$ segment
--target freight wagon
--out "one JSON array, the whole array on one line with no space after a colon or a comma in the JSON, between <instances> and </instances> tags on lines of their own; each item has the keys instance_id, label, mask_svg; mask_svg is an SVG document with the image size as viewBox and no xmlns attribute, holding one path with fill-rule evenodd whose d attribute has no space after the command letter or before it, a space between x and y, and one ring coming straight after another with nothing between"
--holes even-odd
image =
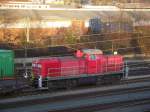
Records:
<instances>
[{"instance_id":1,"label":"freight wagon","mask_svg":"<svg viewBox=\"0 0 150 112\"><path fill-rule=\"evenodd\" d=\"M0 78L1 80L6 79L12 79L14 76L14 55L13 51L9 50L0 50Z\"/></svg>"},{"instance_id":2,"label":"freight wagon","mask_svg":"<svg viewBox=\"0 0 150 112\"><path fill-rule=\"evenodd\" d=\"M119 55L104 55L101 50L97 49L86 49L82 50L78 50L75 55L73 58L73 56L59 57L51 57L48 59L41 59L35 60L32 64L33 80L33 84L35 87L39 87L41 88L45 87L50 89L59 87L71 88L83 83L94 83L99 84L108 82L111 83L122 80L123 74L123 66L124 64L123 57Z\"/></svg>"},{"instance_id":3,"label":"freight wagon","mask_svg":"<svg viewBox=\"0 0 150 112\"><path fill-rule=\"evenodd\" d=\"M15 74L14 59L14 52L11 50L0 50L0 93L4 93L9 92L22 88L24 85L25 84L23 80L19 79L18 80Z\"/></svg>"},{"instance_id":4,"label":"freight wagon","mask_svg":"<svg viewBox=\"0 0 150 112\"><path fill-rule=\"evenodd\" d=\"M109 20L111 21L106 21L107 19L107 17L105 21L101 21L103 20L100 18L93 18L89 20L89 27L91 31L91 33L107 33L122 32L129 32L129 33L133 32L133 25L132 21L125 21L127 20L121 21L117 21Z\"/></svg>"},{"instance_id":5,"label":"freight wagon","mask_svg":"<svg viewBox=\"0 0 150 112\"><path fill-rule=\"evenodd\" d=\"M4 90L8 89L9 87L9 89L13 87L15 83L14 83L13 79L14 81L14 55L13 51L9 50L0 50L0 88L1 92Z\"/></svg>"}]
</instances>

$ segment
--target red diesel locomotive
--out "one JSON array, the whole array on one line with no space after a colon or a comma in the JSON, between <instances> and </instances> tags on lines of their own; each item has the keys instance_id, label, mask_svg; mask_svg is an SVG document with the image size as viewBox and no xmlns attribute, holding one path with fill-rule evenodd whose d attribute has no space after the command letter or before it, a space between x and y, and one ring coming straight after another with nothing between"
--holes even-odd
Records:
<instances>
[{"instance_id":1,"label":"red diesel locomotive","mask_svg":"<svg viewBox=\"0 0 150 112\"><path fill-rule=\"evenodd\" d=\"M85 49L83 50L78 50L75 55L74 57L69 56L65 57L52 57L45 59L39 59L35 61L33 61L32 65L32 69L34 80L34 86L42 88L45 87L51 88L62 87L70 88L79 85L77 84L93 82L97 84L99 84L109 82L113 82L120 81L123 76L123 68L124 63L123 58L121 55L104 55L101 50L95 49Z\"/></svg>"}]
</instances>

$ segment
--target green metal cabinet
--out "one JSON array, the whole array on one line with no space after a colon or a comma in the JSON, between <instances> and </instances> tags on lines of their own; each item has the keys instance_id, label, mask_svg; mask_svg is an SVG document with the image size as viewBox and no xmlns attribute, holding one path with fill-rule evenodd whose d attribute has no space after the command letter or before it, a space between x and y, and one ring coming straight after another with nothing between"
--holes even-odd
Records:
<instances>
[{"instance_id":1,"label":"green metal cabinet","mask_svg":"<svg viewBox=\"0 0 150 112\"><path fill-rule=\"evenodd\" d=\"M11 50L0 50L0 79L6 79L9 78L7 79L12 78L14 77L14 52Z\"/></svg>"}]
</instances>

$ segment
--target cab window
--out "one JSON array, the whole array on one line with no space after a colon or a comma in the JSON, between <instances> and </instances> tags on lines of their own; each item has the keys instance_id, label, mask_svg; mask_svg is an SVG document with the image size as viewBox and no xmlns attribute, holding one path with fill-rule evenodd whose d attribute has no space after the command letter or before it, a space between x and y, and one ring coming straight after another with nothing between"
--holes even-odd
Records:
<instances>
[{"instance_id":1,"label":"cab window","mask_svg":"<svg viewBox=\"0 0 150 112\"><path fill-rule=\"evenodd\" d=\"M90 59L92 60L96 60L96 56L92 54L91 56L90 54Z\"/></svg>"}]
</instances>

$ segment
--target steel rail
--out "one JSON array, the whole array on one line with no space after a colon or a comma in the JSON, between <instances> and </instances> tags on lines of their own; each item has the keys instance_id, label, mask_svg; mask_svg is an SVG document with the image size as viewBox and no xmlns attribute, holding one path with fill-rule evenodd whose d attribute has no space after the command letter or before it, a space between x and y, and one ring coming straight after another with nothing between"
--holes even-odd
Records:
<instances>
[{"instance_id":1,"label":"steel rail","mask_svg":"<svg viewBox=\"0 0 150 112\"><path fill-rule=\"evenodd\" d=\"M6 109L6 107L9 108L20 107L29 105L33 104L31 105L42 103L42 104L45 103L57 101L61 101L74 98L76 99L79 98L79 99L85 97L85 98L89 97L93 97L97 96L98 97L107 96L123 94L134 93L144 91L150 91L150 87L148 83L149 83L148 81L140 84L138 83L129 84L131 83L122 84L122 88L121 85L113 86L115 87L108 86L93 88L84 89L67 91L63 92L55 92L47 94L34 95L32 96L21 97L17 100L15 99L11 99L1 100L0 103L0 109ZM136 86L139 84L141 86ZM131 86L133 87L130 87Z\"/></svg>"},{"instance_id":2,"label":"steel rail","mask_svg":"<svg viewBox=\"0 0 150 112\"><path fill-rule=\"evenodd\" d=\"M114 103L100 104L90 106L86 106L68 109L61 110L57 110L47 111L50 112L91 112L106 110L114 108L127 108L131 107L133 108L135 106L139 106L143 105L150 104L150 99L142 99L138 100L132 100L121 102L114 102L116 103L112 102Z\"/></svg>"},{"instance_id":3,"label":"steel rail","mask_svg":"<svg viewBox=\"0 0 150 112\"><path fill-rule=\"evenodd\" d=\"M75 99L76 103L80 101L81 100L87 100L94 99L96 100L98 98L110 97L112 96L116 97L121 95L121 96L125 94L127 96L128 94L132 94L130 95L133 96L133 94L142 94L144 92L150 92L150 86L148 86L146 87L136 88L119 90L109 91L101 92L97 92L90 94L92 93L86 93L82 94L74 95L61 96L48 98L42 99L36 99L27 101L15 102L8 102L3 104L2 102L0 105L0 110L7 110L17 108L26 108L26 107L30 108L31 104L32 106L37 105L41 105L39 104L45 105L53 103L57 105L57 103L61 102L64 106L63 109L61 109L61 106L58 110L55 107L55 109L52 107L53 109L49 112L55 112L56 109L57 111L63 112L62 110L65 110L64 112L67 112L66 109L68 109L68 107L65 104L65 102L70 101L68 102L72 101L72 103ZM150 103L150 96L146 95L146 98L144 97L141 98L141 96L139 99L135 97L134 100L132 97L130 101L128 97L128 100L116 100L116 98L115 97L115 102L110 100L111 101L104 101L104 103L92 104L89 101L90 105L84 105L80 107L81 106L73 107L69 108L70 109L84 109L88 107L90 107L94 105L94 107L98 105L99 105L98 107L104 108L102 107L109 106L105 109L107 109L110 105L114 107L114 103L115 105L116 106L128 104L132 102L133 103L137 103L137 101L140 101L139 105L140 103L148 99L148 103ZM77 111L72 111L75 112ZM64 104L62 103L64 102Z\"/></svg>"},{"instance_id":4,"label":"steel rail","mask_svg":"<svg viewBox=\"0 0 150 112\"><path fill-rule=\"evenodd\" d=\"M61 92L66 92L69 90L63 89L56 89L52 91L50 91L46 89L37 89L30 87L25 87L27 88L16 89L14 92L6 94L2 93L1 92L0 96L1 94L0 99L10 98L17 97L21 96L19 97L22 97L32 95L34 95L32 96L40 94L43 95L49 93L54 94L52 93L58 92L56 93ZM95 85L79 86L75 88L73 88L70 90L68 91L79 91L89 89L104 88L106 85L106 89L108 87L114 86L125 85L142 82L149 82L150 80L150 75L147 75L143 76L132 76L125 79L121 80L121 82L112 84L102 85L97 86Z\"/></svg>"}]
</instances>

